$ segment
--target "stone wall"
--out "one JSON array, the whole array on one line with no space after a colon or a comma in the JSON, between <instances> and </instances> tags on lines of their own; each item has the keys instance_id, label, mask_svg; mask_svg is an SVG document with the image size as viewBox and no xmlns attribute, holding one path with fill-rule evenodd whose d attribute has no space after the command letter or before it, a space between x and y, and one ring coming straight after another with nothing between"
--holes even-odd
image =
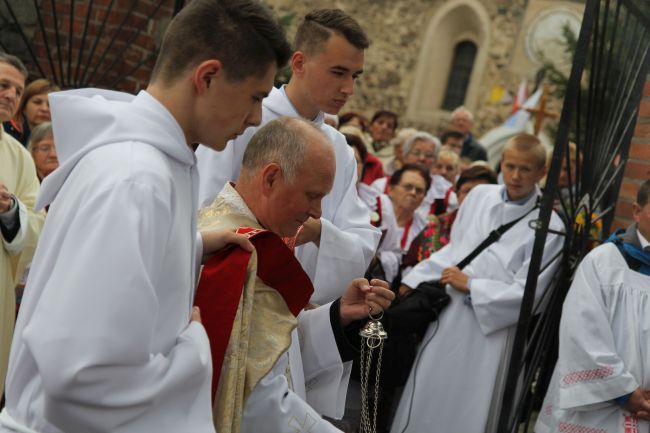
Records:
<instances>
[{"instance_id":1,"label":"stone wall","mask_svg":"<svg viewBox=\"0 0 650 433\"><path fill-rule=\"evenodd\" d=\"M422 50L428 28L438 9L453 0L419 0L401 1L379 0L358 0L354 1L319 0L307 2L296 2L292 0L265 0L279 15L296 14L288 31L292 38L296 26L305 13L317 7L339 7L355 17L366 30L373 43L366 55L365 71L357 86L355 95L342 111L359 111L369 116L377 109L389 109L398 113L404 126L416 126L436 132L447 124L445 115L425 121L414 116L405 117L412 94L420 89L414 89L415 77L419 63L423 61ZM492 86L499 85L515 92L521 79L520 75L508 71L528 0L496 0L482 3L490 18L491 36L484 73L479 82L476 115L477 122L476 129L479 134L501 123L510 112L510 105L489 104Z\"/></svg>"}]
</instances>

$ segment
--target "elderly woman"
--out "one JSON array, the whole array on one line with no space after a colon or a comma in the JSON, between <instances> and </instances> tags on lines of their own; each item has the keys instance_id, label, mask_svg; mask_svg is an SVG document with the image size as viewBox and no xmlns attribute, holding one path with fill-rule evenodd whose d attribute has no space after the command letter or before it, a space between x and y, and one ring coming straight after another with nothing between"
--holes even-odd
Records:
<instances>
[{"instance_id":1,"label":"elderly woman","mask_svg":"<svg viewBox=\"0 0 650 433\"><path fill-rule=\"evenodd\" d=\"M431 218L426 226L417 236L411 244L409 250L403 260L403 266L413 266L421 261L426 259L434 252L446 245L449 241L450 233L458 211L458 207L453 211ZM455 189L459 208L462 203L469 192L476 186L482 184L497 184L496 174L488 167L477 165L466 170L460 175L456 183Z\"/></svg>"},{"instance_id":2,"label":"elderly woman","mask_svg":"<svg viewBox=\"0 0 650 433\"><path fill-rule=\"evenodd\" d=\"M41 181L59 166L56 150L54 143L51 123L47 121L35 127L31 132L30 138L28 142L28 148L33 158L35 165L38 178Z\"/></svg>"},{"instance_id":3,"label":"elderly woman","mask_svg":"<svg viewBox=\"0 0 650 433\"><path fill-rule=\"evenodd\" d=\"M447 194L450 188L453 184L441 176L433 173L440 149L441 145L439 140L431 134L424 132L419 132L414 134L404 143L402 151L404 164L417 164L424 168L429 174L430 178L430 185L422 202L417 212L425 218L430 215L438 215L453 210L456 200L455 193ZM389 177L387 177L376 180L371 186L379 193L388 193Z\"/></svg>"},{"instance_id":4,"label":"elderly woman","mask_svg":"<svg viewBox=\"0 0 650 433\"><path fill-rule=\"evenodd\" d=\"M431 179L427 171L422 166L415 164L406 164L390 177L387 194L381 194L377 196L374 209L375 213L379 218L378 222L372 222L383 231L382 241L378 249L377 259L381 264L386 280L391 281L398 275L398 271L401 265L403 255L409 248L412 241L427 223L426 217L416 211L420 206L430 185Z\"/></svg>"},{"instance_id":5,"label":"elderly woman","mask_svg":"<svg viewBox=\"0 0 650 433\"><path fill-rule=\"evenodd\" d=\"M49 93L60 90L60 88L46 79L37 79L26 86L14 118L4 123L3 126L6 131L24 145L27 145L31 131L37 126L44 122L51 120L48 98Z\"/></svg>"}]
</instances>

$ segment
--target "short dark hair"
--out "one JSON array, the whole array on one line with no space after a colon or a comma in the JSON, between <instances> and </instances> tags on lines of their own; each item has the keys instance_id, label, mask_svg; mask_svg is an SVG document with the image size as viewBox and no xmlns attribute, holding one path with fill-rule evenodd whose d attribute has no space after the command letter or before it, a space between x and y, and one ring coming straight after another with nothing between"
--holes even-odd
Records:
<instances>
[{"instance_id":1,"label":"short dark hair","mask_svg":"<svg viewBox=\"0 0 650 433\"><path fill-rule=\"evenodd\" d=\"M152 81L159 79L166 84L170 84L177 80L181 74L208 59L217 59L222 61L227 80L242 81L252 76L261 77L266 73L270 64L275 63L279 69L286 64L291 54L291 48L282 26L267 8L256 0L193 0L176 15L166 30L158 59L152 73Z\"/></svg>"},{"instance_id":2,"label":"short dark hair","mask_svg":"<svg viewBox=\"0 0 650 433\"><path fill-rule=\"evenodd\" d=\"M29 74L28 71L21 60L17 57L13 55L4 52L0 52L0 63L8 64L12 66L19 71L24 78L27 79Z\"/></svg>"},{"instance_id":3,"label":"short dark hair","mask_svg":"<svg viewBox=\"0 0 650 433\"><path fill-rule=\"evenodd\" d=\"M425 193L428 191L431 185L431 178L427 170L418 164L406 164L394 172L391 176L388 183L392 186L398 185L401 180L404 173L410 171L414 171L418 173L422 176L425 181L426 186Z\"/></svg>"},{"instance_id":4,"label":"short dark hair","mask_svg":"<svg viewBox=\"0 0 650 433\"><path fill-rule=\"evenodd\" d=\"M493 170L484 166L478 165L469 168L463 171L460 175L456 182L456 191L460 190L461 186L466 183L472 181L483 180L489 184L497 184L497 177Z\"/></svg>"},{"instance_id":5,"label":"short dark hair","mask_svg":"<svg viewBox=\"0 0 650 433\"><path fill-rule=\"evenodd\" d=\"M449 130L444 132L441 136L441 143L444 145L449 138L455 138L460 140L464 139L464 134L460 133L462 132L451 130Z\"/></svg>"},{"instance_id":6,"label":"short dark hair","mask_svg":"<svg viewBox=\"0 0 650 433\"><path fill-rule=\"evenodd\" d=\"M344 137L345 137L346 141L351 147L356 148L360 155L362 161L365 163L367 156L367 150L361 138L355 135L351 134L347 134L343 133Z\"/></svg>"},{"instance_id":7,"label":"short dark hair","mask_svg":"<svg viewBox=\"0 0 650 433\"><path fill-rule=\"evenodd\" d=\"M375 122L378 119L382 117L392 118L394 121L394 125L395 125L394 129L398 129L398 115L395 113L391 111L387 110L380 110L376 112L375 112L371 119L371 124Z\"/></svg>"},{"instance_id":8,"label":"short dark hair","mask_svg":"<svg viewBox=\"0 0 650 433\"><path fill-rule=\"evenodd\" d=\"M637 194L637 198L636 200L637 204L641 207L643 207L649 202L650 196L650 179L645 181L641 184L641 185Z\"/></svg>"},{"instance_id":9,"label":"short dark hair","mask_svg":"<svg viewBox=\"0 0 650 433\"><path fill-rule=\"evenodd\" d=\"M350 44L359 49L365 49L369 47L370 43L364 31L358 22L349 15L340 9L315 9L307 14L298 27L295 38L294 45L296 50L302 51L310 55L318 54L334 32L344 37Z\"/></svg>"},{"instance_id":10,"label":"short dark hair","mask_svg":"<svg viewBox=\"0 0 650 433\"><path fill-rule=\"evenodd\" d=\"M363 132L367 132L368 128L368 121L366 117L356 112L349 111L339 116L339 129L346 124L354 119L359 119L360 126Z\"/></svg>"}]
</instances>

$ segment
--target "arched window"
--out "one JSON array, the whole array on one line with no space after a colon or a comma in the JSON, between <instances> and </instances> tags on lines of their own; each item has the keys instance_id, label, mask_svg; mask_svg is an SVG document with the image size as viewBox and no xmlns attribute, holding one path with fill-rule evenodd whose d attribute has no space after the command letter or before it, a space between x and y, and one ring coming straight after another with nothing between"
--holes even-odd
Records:
<instances>
[{"instance_id":1,"label":"arched window","mask_svg":"<svg viewBox=\"0 0 650 433\"><path fill-rule=\"evenodd\" d=\"M448 80L447 87L442 107L445 110L451 111L460 106L465 104L465 99L478 49L476 44L470 41L465 40L460 42L455 46L454 55Z\"/></svg>"}]
</instances>

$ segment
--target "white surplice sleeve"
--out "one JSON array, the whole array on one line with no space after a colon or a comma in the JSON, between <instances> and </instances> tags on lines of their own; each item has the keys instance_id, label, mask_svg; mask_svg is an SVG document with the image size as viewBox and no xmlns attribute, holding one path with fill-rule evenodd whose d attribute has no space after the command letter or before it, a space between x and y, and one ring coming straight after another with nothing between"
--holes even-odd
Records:
<instances>
[{"instance_id":1,"label":"white surplice sleeve","mask_svg":"<svg viewBox=\"0 0 650 433\"><path fill-rule=\"evenodd\" d=\"M203 145L199 145L195 152L197 160L196 164L199 174L199 196L198 198L199 208L207 207L213 202L226 183L232 181L236 181L240 174L243 157L246 147L252 136L257 130L257 128L248 128L244 133L233 140L230 140L222 151L216 151Z\"/></svg>"},{"instance_id":2,"label":"white surplice sleeve","mask_svg":"<svg viewBox=\"0 0 650 433\"><path fill-rule=\"evenodd\" d=\"M470 290L472 307L482 331L486 335L516 324L518 320L531 258L533 242L531 237L531 242L526 246L523 255L527 258L522 262L512 258L509 264L510 268L505 272L512 272L514 276L511 282L490 278L471 277ZM549 284L560 261L556 257L563 245L563 237L548 233L541 265L543 269L553 258L556 258L538 277L535 299L539 299ZM468 275L473 276L473 262L465 270ZM474 261L480 263L479 257Z\"/></svg>"},{"instance_id":3,"label":"white surplice sleeve","mask_svg":"<svg viewBox=\"0 0 650 433\"><path fill-rule=\"evenodd\" d=\"M386 281L391 282L397 276L402 259L403 254L400 245L400 239L398 233L398 227L394 212L389 209L389 206L392 210L392 204L389 197L383 194L378 197L381 201L382 211L381 220L382 222L380 230L385 233L378 250L379 258L386 276ZM378 212L378 209L373 209ZM375 208L377 207L375 201Z\"/></svg>"},{"instance_id":4,"label":"white surplice sleeve","mask_svg":"<svg viewBox=\"0 0 650 433\"><path fill-rule=\"evenodd\" d=\"M330 319L330 303L311 310L304 310L298 317L298 328L302 362L302 367L305 379L306 398L308 403L321 414L337 419L342 418L345 407L345 401L352 365L352 361L342 362L332 330Z\"/></svg>"},{"instance_id":5,"label":"white surplice sleeve","mask_svg":"<svg viewBox=\"0 0 650 433\"><path fill-rule=\"evenodd\" d=\"M224 150L218 152L203 145L199 145L195 152L197 160L196 164L199 174L199 194L198 198L199 208L207 207L213 202L225 184L233 178L234 162L234 152L230 141L226 146Z\"/></svg>"},{"instance_id":6,"label":"white surplice sleeve","mask_svg":"<svg viewBox=\"0 0 650 433\"><path fill-rule=\"evenodd\" d=\"M343 176L344 191L338 196L332 194L327 209L323 203L323 215L321 219L321 235L319 248L313 242L296 248L296 256L313 279L315 290L312 302L319 304L331 302L341 296L350 281L363 276L375 253L381 233L371 225L369 211L359 197L356 188L356 164L351 148L346 145L346 167L337 167L337 175Z\"/></svg>"},{"instance_id":7,"label":"white surplice sleeve","mask_svg":"<svg viewBox=\"0 0 650 433\"><path fill-rule=\"evenodd\" d=\"M164 251L175 246L167 244L167 229L172 226L169 199L147 184L129 180L112 184L109 190L95 192L86 202L81 203L69 223L71 228L52 253L65 265L52 267L35 312L29 319L22 336L36 366L43 384L46 412L44 416L63 432L100 432L115 431L132 422L146 425L147 414L156 413L152 408L177 408L176 414L183 414L196 420L195 425L211 426L208 431L213 431L211 420L202 420L199 413L211 414L209 398L205 398L205 406L196 403L197 399L209 395L211 360L208 340L204 328L197 322L190 323L189 287L178 288L188 293L188 326L179 329L176 341L169 341L165 351L155 351L156 317L169 312L159 310L157 279L161 273Z\"/></svg>"},{"instance_id":8,"label":"white surplice sleeve","mask_svg":"<svg viewBox=\"0 0 650 433\"><path fill-rule=\"evenodd\" d=\"M249 396L246 402L241 427L241 433L267 433L290 432L330 433L341 433L333 425L321 418L319 414L294 392L289 387L285 373L287 361L284 355L266 376L260 380Z\"/></svg>"},{"instance_id":9,"label":"white surplice sleeve","mask_svg":"<svg viewBox=\"0 0 650 433\"><path fill-rule=\"evenodd\" d=\"M617 352L611 324L609 318L610 313L605 301L607 297L603 290L609 283L601 280L601 275L605 275L603 263L599 264L593 253L586 256L578 267L571 287L564 302L560 330L560 340L558 364L559 381L558 392L558 401L560 409L587 410L595 409L594 404L606 402L613 405L612 400L632 392L640 385L628 370Z\"/></svg>"},{"instance_id":10,"label":"white surplice sleeve","mask_svg":"<svg viewBox=\"0 0 650 433\"><path fill-rule=\"evenodd\" d=\"M312 310L301 312L298 318L298 331L303 373L305 380L306 399L302 398L290 388L287 379L287 355L281 356L273 368L255 387L246 402L242 427L242 433L274 433L288 431L319 433L340 432L335 427L321 418L321 414L340 419L343 414L348 383L351 370L351 362L342 363L332 331L330 320L330 303ZM297 367L292 361L290 366L292 370Z\"/></svg>"}]
</instances>

